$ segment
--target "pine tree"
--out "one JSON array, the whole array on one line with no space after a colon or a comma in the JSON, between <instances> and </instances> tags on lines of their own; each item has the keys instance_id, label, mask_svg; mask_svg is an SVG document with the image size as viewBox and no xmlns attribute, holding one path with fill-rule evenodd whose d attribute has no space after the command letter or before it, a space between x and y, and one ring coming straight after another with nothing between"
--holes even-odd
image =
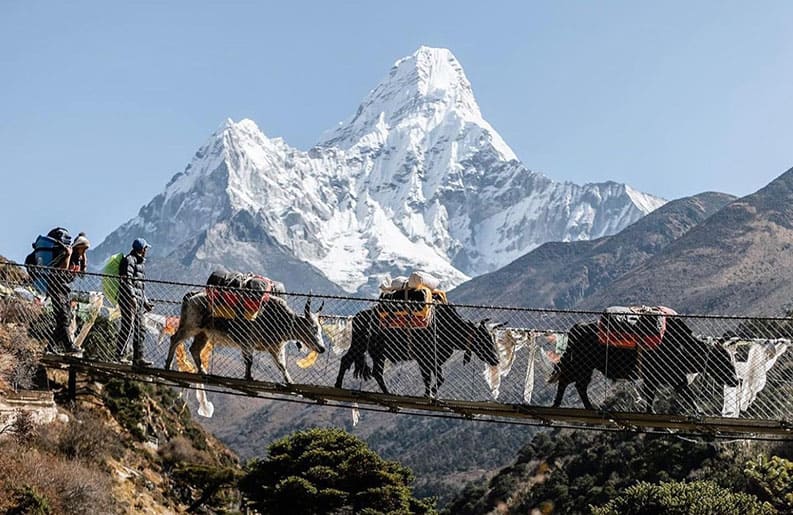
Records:
<instances>
[{"instance_id":1,"label":"pine tree","mask_svg":"<svg viewBox=\"0 0 793 515\"><path fill-rule=\"evenodd\" d=\"M333 513L435 513L434 501L415 498L409 485L414 480L412 471L396 462L384 460L360 439L340 429L317 429L298 432L270 444L267 458L256 460L249 464L247 473L240 483L240 489L251 507L263 513L293 513L310 514Z\"/></svg>"}]
</instances>

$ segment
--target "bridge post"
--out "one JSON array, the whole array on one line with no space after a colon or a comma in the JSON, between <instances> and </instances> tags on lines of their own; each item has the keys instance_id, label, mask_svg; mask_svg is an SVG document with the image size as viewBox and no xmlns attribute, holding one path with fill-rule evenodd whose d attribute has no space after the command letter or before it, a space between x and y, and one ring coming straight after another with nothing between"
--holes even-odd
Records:
<instances>
[{"instance_id":1,"label":"bridge post","mask_svg":"<svg viewBox=\"0 0 793 515\"><path fill-rule=\"evenodd\" d=\"M70 365L68 369L68 399L73 402L76 398L76 371L75 367Z\"/></svg>"}]
</instances>

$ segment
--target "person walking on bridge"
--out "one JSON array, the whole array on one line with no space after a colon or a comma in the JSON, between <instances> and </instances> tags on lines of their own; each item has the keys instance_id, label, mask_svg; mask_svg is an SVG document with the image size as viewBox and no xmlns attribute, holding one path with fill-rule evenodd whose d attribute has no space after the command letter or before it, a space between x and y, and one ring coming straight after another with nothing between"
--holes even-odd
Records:
<instances>
[{"instance_id":1,"label":"person walking on bridge","mask_svg":"<svg viewBox=\"0 0 793 515\"><path fill-rule=\"evenodd\" d=\"M132 250L121 262L119 266L119 304L121 315L121 323L117 341L117 359L122 362L127 361L126 354L126 348L129 339L132 335L132 366L137 367L150 367L154 364L144 358L143 345L145 335L143 317L145 312L151 311L152 306L145 294L145 258L147 251L150 246L144 238L136 238L132 244Z\"/></svg>"},{"instance_id":2,"label":"person walking on bridge","mask_svg":"<svg viewBox=\"0 0 793 515\"><path fill-rule=\"evenodd\" d=\"M42 279L45 285L44 290L50 299L53 311L55 325L52 340L48 346L48 351L58 353L62 352L79 357L83 353L81 349L75 346L72 333L70 329L73 317L71 306L71 295L70 283L72 279L68 266L73 253L72 239L69 231L61 227L56 227L47 233L46 237L40 236L34 244L34 252L26 260L26 264L42 265L48 268L33 270L34 274Z\"/></svg>"}]
</instances>

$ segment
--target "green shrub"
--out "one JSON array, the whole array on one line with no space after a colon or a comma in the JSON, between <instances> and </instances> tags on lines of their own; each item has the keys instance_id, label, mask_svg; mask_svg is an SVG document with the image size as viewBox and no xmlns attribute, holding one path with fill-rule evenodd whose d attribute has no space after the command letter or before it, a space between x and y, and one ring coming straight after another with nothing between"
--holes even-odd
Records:
<instances>
[{"instance_id":1,"label":"green shrub","mask_svg":"<svg viewBox=\"0 0 793 515\"><path fill-rule=\"evenodd\" d=\"M624 493L600 507L592 507L592 515L641 515L645 514L686 515L697 514L728 515L736 514L753 515L773 514L777 512L770 504L759 501L755 496L744 493L736 493L720 487L711 481L681 482L674 481L657 484L642 482L626 489Z\"/></svg>"},{"instance_id":2,"label":"green shrub","mask_svg":"<svg viewBox=\"0 0 793 515\"><path fill-rule=\"evenodd\" d=\"M761 454L755 460L751 460L747 463L745 471L746 476L749 481L751 491L764 500L768 501L783 513L793 513L793 462L777 456L767 457Z\"/></svg>"},{"instance_id":3,"label":"green shrub","mask_svg":"<svg viewBox=\"0 0 793 515\"><path fill-rule=\"evenodd\" d=\"M9 515L47 515L51 513L48 501L45 497L41 495L33 488L28 485L14 493L13 504L5 513Z\"/></svg>"},{"instance_id":4,"label":"green shrub","mask_svg":"<svg viewBox=\"0 0 793 515\"><path fill-rule=\"evenodd\" d=\"M247 468L247 472L240 482L240 489L249 506L263 513L302 513L306 514L325 513L435 513L434 501L414 498L409 485L413 480L413 474L409 469L395 462L384 460L358 438L339 429L312 429L299 432L279 440L270 445L267 459L254 460Z\"/></svg>"},{"instance_id":5,"label":"green shrub","mask_svg":"<svg viewBox=\"0 0 793 515\"><path fill-rule=\"evenodd\" d=\"M103 399L106 405L120 425L132 434L138 441L143 441L145 437L145 431L140 424L145 418L145 412L143 404L143 388L139 383L127 380L119 380L113 379L106 384L103 393Z\"/></svg>"}]
</instances>

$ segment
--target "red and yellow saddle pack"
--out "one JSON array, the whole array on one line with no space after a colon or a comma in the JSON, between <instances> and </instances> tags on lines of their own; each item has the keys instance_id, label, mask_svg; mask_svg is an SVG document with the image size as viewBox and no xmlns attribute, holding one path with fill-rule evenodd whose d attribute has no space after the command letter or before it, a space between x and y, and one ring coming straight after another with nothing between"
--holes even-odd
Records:
<instances>
[{"instance_id":1,"label":"red and yellow saddle pack","mask_svg":"<svg viewBox=\"0 0 793 515\"><path fill-rule=\"evenodd\" d=\"M236 273L219 270L212 273L207 282L206 291L212 316L218 318L232 319L242 316L249 320L255 319L264 302L268 302L274 291L274 282L268 278L259 275Z\"/></svg>"},{"instance_id":2,"label":"red and yellow saddle pack","mask_svg":"<svg viewBox=\"0 0 793 515\"><path fill-rule=\"evenodd\" d=\"M662 342L666 329L667 316L677 314L673 309L662 306L614 306L606 309L601 315L598 321L597 336L600 344L619 348L632 349L636 348L651 349L657 348Z\"/></svg>"},{"instance_id":3,"label":"red and yellow saddle pack","mask_svg":"<svg viewBox=\"0 0 793 515\"><path fill-rule=\"evenodd\" d=\"M377 310L379 322L382 328L390 329L411 328L409 329L426 328L431 324L434 311L434 306L439 303L446 304L447 300L445 291L430 288L426 286L421 285L414 288L405 288L381 293L380 299L385 301L378 304Z\"/></svg>"}]
</instances>

